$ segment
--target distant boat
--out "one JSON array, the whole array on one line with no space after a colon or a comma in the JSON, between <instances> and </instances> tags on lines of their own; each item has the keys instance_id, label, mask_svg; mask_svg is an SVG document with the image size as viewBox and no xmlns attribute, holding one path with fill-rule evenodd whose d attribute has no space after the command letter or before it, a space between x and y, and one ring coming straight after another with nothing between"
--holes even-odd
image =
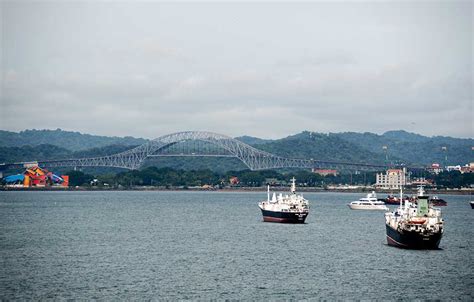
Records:
<instances>
[{"instance_id":1,"label":"distant boat","mask_svg":"<svg viewBox=\"0 0 474 302\"><path fill-rule=\"evenodd\" d=\"M375 191L371 191L373 192L368 194L365 198L361 198L357 201L354 201L348 204L349 207L354 210L381 210L388 211L389 209L385 204L383 201L379 201L377 198Z\"/></svg>"},{"instance_id":2,"label":"distant boat","mask_svg":"<svg viewBox=\"0 0 474 302\"><path fill-rule=\"evenodd\" d=\"M388 195L386 199L383 201L387 204L399 204L399 199L396 197L392 195Z\"/></svg>"},{"instance_id":3,"label":"distant boat","mask_svg":"<svg viewBox=\"0 0 474 302\"><path fill-rule=\"evenodd\" d=\"M295 178L293 178L290 193L291 194L283 196L280 192L278 198L274 192L273 197L270 199L269 185L267 188L267 200L259 203L258 205L261 210L264 222L296 223L304 223L309 213L309 203L302 195L296 194Z\"/></svg>"},{"instance_id":4,"label":"distant boat","mask_svg":"<svg viewBox=\"0 0 474 302\"><path fill-rule=\"evenodd\" d=\"M432 206L428 201L428 196L424 195L423 187L420 185L417 198L417 205L411 202L406 200L393 212L385 213L386 225L386 230L387 244L403 248L422 249L437 249L441 240L444 229L444 221L441 215L441 210Z\"/></svg>"},{"instance_id":5,"label":"distant boat","mask_svg":"<svg viewBox=\"0 0 474 302\"><path fill-rule=\"evenodd\" d=\"M430 205L435 206L447 206L447 202L443 199L442 199L437 196L432 196L434 197L429 197L428 201ZM418 200L418 196L413 196L406 200L414 204L417 204Z\"/></svg>"},{"instance_id":6,"label":"distant boat","mask_svg":"<svg viewBox=\"0 0 474 302\"><path fill-rule=\"evenodd\" d=\"M447 202L446 201L442 199L437 196L433 196L433 197L429 199L429 203L430 203L434 206L447 206Z\"/></svg>"},{"instance_id":7,"label":"distant boat","mask_svg":"<svg viewBox=\"0 0 474 302\"><path fill-rule=\"evenodd\" d=\"M471 208L474 209L474 201L470 201Z\"/></svg>"},{"instance_id":8,"label":"distant boat","mask_svg":"<svg viewBox=\"0 0 474 302\"><path fill-rule=\"evenodd\" d=\"M400 199L396 196L392 195L388 195L383 201L385 202L385 204L395 205L399 205L400 203ZM405 195L404 200L407 199L408 199Z\"/></svg>"}]
</instances>

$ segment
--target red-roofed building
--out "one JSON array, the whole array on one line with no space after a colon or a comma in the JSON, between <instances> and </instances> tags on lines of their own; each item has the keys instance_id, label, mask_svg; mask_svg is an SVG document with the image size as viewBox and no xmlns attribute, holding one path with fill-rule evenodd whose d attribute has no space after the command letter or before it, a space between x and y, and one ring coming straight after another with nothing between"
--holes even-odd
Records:
<instances>
[{"instance_id":1,"label":"red-roofed building","mask_svg":"<svg viewBox=\"0 0 474 302\"><path fill-rule=\"evenodd\" d=\"M333 175L331 176L337 176L338 173L337 170L329 169L314 169L313 167L312 172L323 176Z\"/></svg>"},{"instance_id":2,"label":"red-roofed building","mask_svg":"<svg viewBox=\"0 0 474 302\"><path fill-rule=\"evenodd\" d=\"M440 164L436 163L433 163L428 169L429 172L436 174L438 174L443 171L443 169Z\"/></svg>"},{"instance_id":3,"label":"red-roofed building","mask_svg":"<svg viewBox=\"0 0 474 302\"><path fill-rule=\"evenodd\" d=\"M231 185L235 185L239 184L240 181L239 181L238 177L230 177L229 182Z\"/></svg>"}]
</instances>

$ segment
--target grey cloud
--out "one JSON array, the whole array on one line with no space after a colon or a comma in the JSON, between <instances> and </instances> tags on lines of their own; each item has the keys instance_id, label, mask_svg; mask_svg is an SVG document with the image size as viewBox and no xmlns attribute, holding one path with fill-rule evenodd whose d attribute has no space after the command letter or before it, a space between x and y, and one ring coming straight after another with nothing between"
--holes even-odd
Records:
<instances>
[{"instance_id":1,"label":"grey cloud","mask_svg":"<svg viewBox=\"0 0 474 302\"><path fill-rule=\"evenodd\" d=\"M21 130L27 128L59 128L109 135L131 135L151 138L174 131L192 129L210 130L236 136L244 134L276 138L304 130L328 132L347 131L383 131L401 128L428 135L472 136L472 15L468 13L472 8L472 3L461 2L443 3L323 3L275 4L235 3L223 5L216 3L70 3L42 2L26 3L2 2L3 36L2 50L5 58L2 66L1 127L8 130ZM36 113L43 117L39 119L28 118Z\"/></svg>"}]
</instances>

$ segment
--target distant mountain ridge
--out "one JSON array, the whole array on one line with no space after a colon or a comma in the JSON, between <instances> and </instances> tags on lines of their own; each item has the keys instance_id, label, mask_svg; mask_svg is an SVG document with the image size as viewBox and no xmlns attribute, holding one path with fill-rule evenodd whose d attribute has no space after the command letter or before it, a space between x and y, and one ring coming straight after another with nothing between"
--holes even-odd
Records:
<instances>
[{"instance_id":1,"label":"distant mountain ridge","mask_svg":"<svg viewBox=\"0 0 474 302\"><path fill-rule=\"evenodd\" d=\"M234 138L244 143L251 145L256 145L272 142L273 140L257 138L258 137L246 136L247 135L243 136L237 137Z\"/></svg>"},{"instance_id":2,"label":"distant mountain ridge","mask_svg":"<svg viewBox=\"0 0 474 302\"><path fill-rule=\"evenodd\" d=\"M380 135L368 132L362 133L351 132L335 133L322 133L306 131L280 139L271 140L248 136L237 137L236 139L260 149L277 155L294 158L302 158L329 161L344 161L364 163L382 164L392 162L402 162L406 164L420 164L427 165L436 162L442 164L465 164L474 161L472 147L474 143L473 139L456 138L439 136L429 137L400 130L386 132ZM58 130L26 130L18 133L0 130L0 161L6 162L68 158L91 157L117 153L149 141L143 138L125 137L108 137ZM204 163L211 168L214 164L226 169L242 169L242 165L231 164L226 165L223 160L202 159L200 163ZM159 160L172 168L175 163L183 167L184 161L172 160ZM188 163L185 168L192 169L198 164Z\"/></svg>"},{"instance_id":3,"label":"distant mountain ridge","mask_svg":"<svg viewBox=\"0 0 474 302\"><path fill-rule=\"evenodd\" d=\"M55 130L27 130L19 132L20 133L0 130L0 146L7 147L38 146L36 145L47 144L67 149L71 151L77 151L103 147L110 145L131 145L136 146L144 143L148 140L142 138L126 137L113 137L84 134L78 132L64 131L59 128Z\"/></svg>"},{"instance_id":4,"label":"distant mountain ridge","mask_svg":"<svg viewBox=\"0 0 474 302\"><path fill-rule=\"evenodd\" d=\"M474 139L457 138L438 136L428 137L404 131L405 130L398 130L396 131L388 131L381 135L370 133L359 133L351 132L337 133L331 134L337 136L344 140L352 143L366 150L379 154L387 154L389 160L401 160L406 163L415 163L427 165L433 163L437 163L450 165L465 164L474 161L474 156L472 148L474 145Z\"/></svg>"},{"instance_id":5,"label":"distant mountain ridge","mask_svg":"<svg viewBox=\"0 0 474 302\"><path fill-rule=\"evenodd\" d=\"M423 136L419 134L412 133L402 130L392 130L384 133L380 136L385 138L392 139L401 141L414 142L423 142L430 139L428 138L430 137Z\"/></svg>"},{"instance_id":6,"label":"distant mountain ridge","mask_svg":"<svg viewBox=\"0 0 474 302\"><path fill-rule=\"evenodd\" d=\"M382 164L384 159L383 155L375 153L371 151L365 150L356 144L346 141L335 135L304 131L304 132L284 138L257 145L255 147L268 152L285 157L296 158L302 158L329 161L359 162L366 163Z\"/></svg>"}]
</instances>

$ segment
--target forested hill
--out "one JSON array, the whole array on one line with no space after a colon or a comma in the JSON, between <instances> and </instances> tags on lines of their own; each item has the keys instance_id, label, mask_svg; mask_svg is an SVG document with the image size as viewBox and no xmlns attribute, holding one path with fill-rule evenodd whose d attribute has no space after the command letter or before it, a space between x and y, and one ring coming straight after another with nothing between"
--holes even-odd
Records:
<instances>
[{"instance_id":1,"label":"forested hill","mask_svg":"<svg viewBox=\"0 0 474 302\"><path fill-rule=\"evenodd\" d=\"M128 137L113 137L84 134L78 132L64 131L60 129L52 130L34 130L26 130L18 133L14 132L0 130L0 147L11 147L34 146L45 144L51 145L67 149L71 151L77 151L103 147L110 145L115 145L134 146L142 144L148 140L126 136Z\"/></svg>"},{"instance_id":2,"label":"forested hill","mask_svg":"<svg viewBox=\"0 0 474 302\"><path fill-rule=\"evenodd\" d=\"M386 151L388 155L389 159L401 159L405 162L410 163L428 164L435 163L446 164L450 165L465 164L474 161L474 151L472 148L474 145L474 140L439 136L429 137L407 132L402 130L396 131L389 131L381 135L370 133L362 133L348 132L331 134L343 140L358 146L363 149L379 154L384 154L383 146L387 147ZM447 162L444 161L447 155Z\"/></svg>"},{"instance_id":3,"label":"forested hill","mask_svg":"<svg viewBox=\"0 0 474 302\"><path fill-rule=\"evenodd\" d=\"M250 145L258 145L266 143L272 142L272 140L264 139L259 138L250 136L242 136L240 137L236 137L235 139Z\"/></svg>"},{"instance_id":4,"label":"forested hill","mask_svg":"<svg viewBox=\"0 0 474 302\"><path fill-rule=\"evenodd\" d=\"M256 148L281 156L293 158L301 158L328 161L359 162L364 163L384 164L384 154L369 151L351 142L342 139L336 135L318 133L305 131L301 133L281 139L255 145Z\"/></svg>"},{"instance_id":5,"label":"forested hill","mask_svg":"<svg viewBox=\"0 0 474 302\"><path fill-rule=\"evenodd\" d=\"M252 137L245 137L241 141L248 142L258 148L281 156L301 158L310 158L331 161L347 161L380 164L386 163L388 157L388 163L420 164L425 165L436 163L452 165L465 164L474 161L474 153L472 149L474 145L474 140L439 136L429 137L401 130L396 131L389 131L381 135L367 132L363 133L348 132L340 133L321 133L305 131L301 133L277 140L263 140Z\"/></svg>"},{"instance_id":6,"label":"forested hill","mask_svg":"<svg viewBox=\"0 0 474 302\"><path fill-rule=\"evenodd\" d=\"M333 161L344 161L379 164L386 163L385 156L388 156L389 162L398 161L408 164L421 164L426 165L437 162L444 165L446 154L448 158L447 164L465 164L474 161L473 153L474 140L438 136L428 137L403 131L390 131L380 135L372 133L358 133L352 132L323 134L314 132L305 131L298 134L275 140L270 140L247 136L236 138L261 150L286 157ZM37 160L89 157L114 154L144 143L146 139L129 137L113 137L99 136L59 130L26 130L18 133L5 131L0 131L0 162L12 162ZM157 159L155 164L184 169L209 168L213 170L220 170L241 169L246 168L239 162L226 159L198 158L198 160L174 158L172 159Z\"/></svg>"}]
</instances>

